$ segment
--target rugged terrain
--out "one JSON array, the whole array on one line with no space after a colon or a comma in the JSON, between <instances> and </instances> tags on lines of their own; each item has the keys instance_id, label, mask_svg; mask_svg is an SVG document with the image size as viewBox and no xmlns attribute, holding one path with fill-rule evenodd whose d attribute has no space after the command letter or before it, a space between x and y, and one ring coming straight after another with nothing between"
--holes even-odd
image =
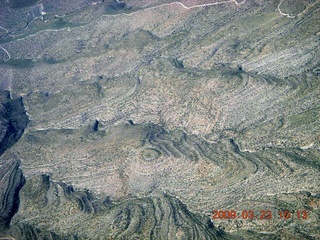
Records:
<instances>
[{"instance_id":1,"label":"rugged terrain","mask_svg":"<svg viewBox=\"0 0 320 240\"><path fill-rule=\"evenodd\" d=\"M320 235L319 221L320 187L320 81L319 47L320 33L320 0L291 0L277 1L251 0L242 1L140 1L136 0L120 1L28 1L0 1L0 88L1 92L0 134L0 189L1 237L12 237L16 239L318 239ZM244 210L271 210L274 214L272 219L211 219L213 210L233 210L240 213ZM276 213L287 209L294 215L299 209L308 211L308 219L281 219Z\"/></svg>"}]
</instances>

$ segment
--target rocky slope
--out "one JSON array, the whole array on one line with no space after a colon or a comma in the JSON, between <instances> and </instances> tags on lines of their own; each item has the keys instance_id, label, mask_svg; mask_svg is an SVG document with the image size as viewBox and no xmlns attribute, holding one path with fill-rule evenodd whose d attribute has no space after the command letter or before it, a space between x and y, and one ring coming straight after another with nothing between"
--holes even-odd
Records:
<instances>
[{"instance_id":1,"label":"rocky slope","mask_svg":"<svg viewBox=\"0 0 320 240\"><path fill-rule=\"evenodd\" d=\"M37 239L41 238L58 239L168 239L178 238L183 239L191 236L197 239L231 239L224 231L213 226L210 220L206 222L203 218L188 211L185 205L175 198L167 195L152 196L141 198L130 197L117 203L110 202L110 198L105 198L103 201L95 198L89 191L78 191L73 189L72 186L59 182L53 182L47 174L40 177L36 177L29 180L21 193L21 198L31 199L31 202L21 204L20 209L23 214L15 218L20 220L13 223L10 234L19 239ZM51 220L45 221L40 217L34 217L32 226L40 226L40 228L35 229L28 225L29 219L24 217L32 214L36 214L33 216L45 216ZM50 231L43 231L43 229L50 229Z\"/></svg>"},{"instance_id":2,"label":"rocky slope","mask_svg":"<svg viewBox=\"0 0 320 240\"><path fill-rule=\"evenodd\" d=\"M12 155L7 158L3 157L1 158L0 167L0 232L3 232L8 229L12 218L17 212L19 207L19 192L25 182L25 179L20 168L20 160L18 160L16 156ZM0 156L9 148L17 142L21 136L27 124L28 120L21 98L12 98L11 93L2 89L0 97L0 129L1 133L0 138Z\"/></svg>"},{"instance_id":3,"label":"rocky slope","mask_svg":"<svg viewBox=\"0 0 320 240\"><path fill-rule=\"evenodd\" d=\"M0 188L1 192L0 199L1 197L0 211L1 215L0 220L0 232L5 231L9 226L11 220L14 215L17 211L19 206L19 191L25 182L21 169L19 169L19 161L4 161L0 166L0 179L1 183Z\"/></svg>"},{"instance_id":4,"label":"rocky slope","mask_svg":"<svg viewBox=\"0 0 320 240\"><path fill-rule=\"evenodd\" d=\"M320 236L319 227L320 114L319 57L319 1L265 1L261 0L233 1L110 1L75 1L62 2L36 1L29 5L19 1L0 2L5 18L0 18L0 73L0 87L20 96L19 100L4 100L2 141L0 151L5 152L1 159L22 159L21 166L27 182L20 192L20 208L11 221L11 227L3 236L11 236L17 239L277 239L315 239ZM272 210L273 218L268 220L256 219L209 220L213 210L259 211ZM15 189L24 182L17 161L12 169L4 168L8 176L20 176L8 187ZM31 121L21 137L27 120L19 122L10 109L23 113L25 107ZM277 214L285 210L290 211L294 218L284 219ZM309 211L306 219L296 219L297 211Z\"/></svg>"}]
</instances>

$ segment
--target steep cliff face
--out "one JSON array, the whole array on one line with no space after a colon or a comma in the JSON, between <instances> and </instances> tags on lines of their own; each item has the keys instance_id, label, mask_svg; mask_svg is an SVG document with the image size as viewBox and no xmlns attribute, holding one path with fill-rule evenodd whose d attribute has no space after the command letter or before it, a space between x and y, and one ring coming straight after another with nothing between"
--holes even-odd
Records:
<instances>
[{"instance_id":1,"label":"steep cliff face","mask_svg":"<svg viewBox=\"0 0 320 240\"><path fill-rule=\"evenodd\" d=\"M22 173L21 169L19 169L20 162L17 160L2 160L0 167L0 233L8 229L11 220L13 216L17 213L19 206L19 192L25 182L25 179Z\"/></svg>"},{"instance_id":2,"label":"steep cliff face","mask_svg":"<svg viewBox=\"0 0 320 240\"><path fill-rule=\"evenodd\" d=\"M320 1L273 0L215 1L206 0L156 1L142 0L112 1L73 1L12 1L0 3L4 10L0 18L0 89L8 90L21 98L11 97L9 91L4 92L0 116L0 150L3 160L4 189L11 189L12 197L24 182L17 162L9 159L20 159L26 183L20 192L20 206L6 235L21 239L224 239L315 239L319 237L320 104L319 23ZM211 219L213 210L233 210L239 212L235 219ZM3 189L5 211L14 210L8 216L4 226L8 225L17 205ZM242 213L249 210L255 213L255 219L242 219ZM258 214L269 211L273 213L273 219L265 220ZM289 211L292 216L286 220L283 216L283 211ZM26 129L27 118L24 105L31 120Z\"/></svg>"},{"instance_id":3,"label":"steep cliff face","mask_svg":"<svg viewBox=\"0 0 320 240\"><path fill-rule=\"evenodd\" d=\"M0 110L0 156L8 149L12 146L19 140L25 129L29 120L24 107L21 97L16 98L11 100L11 93L5 90L0 92L0 103L1 101Z\"/></svg>"},{"instance_id":4,"label":"steep cliff face","mask_svg":"<svg viewBox=\"0 0 320 240\"><path fill-rule=\"evenodd\" d=\"M21 161L12 156L7 158L2 156L4 152L15 144L21 136L27 124L28 120L21 98L11 99L11 93L8 91L1 91L0 100L1 105L0 106L0 232L6 231L9 227L12 217L17 213L19 206L19 192L25 182L25 180L22 171L19 167Z\"/></svg>"}]
</instances>

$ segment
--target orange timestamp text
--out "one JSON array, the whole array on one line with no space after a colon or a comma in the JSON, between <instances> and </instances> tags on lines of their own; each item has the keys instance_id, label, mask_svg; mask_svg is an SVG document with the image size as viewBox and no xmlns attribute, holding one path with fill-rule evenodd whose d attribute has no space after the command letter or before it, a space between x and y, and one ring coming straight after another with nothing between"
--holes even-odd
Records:
<instances>
[{"instance_id":1,"label":"orange timestamp text","mask_svg":"<svg viewBox=\"0 0 320 240\"><path fill-rule=\"evenodd\" d=\"M305 220L308 219L308 212L305 210L290 211L288 210L280 210L276 213L275 213L270 210L261 210L258 212L256 212L252 210L243 210L239 212L240 211L232 210L213 210L212 214L212 218L213 220L218 219L242 219L246 220L247 219L251 220L256 219L269 220L273 218L273 216L277 216L277 218L282 219L292 219L292 218Z\"/></svg>"}]
</instances>

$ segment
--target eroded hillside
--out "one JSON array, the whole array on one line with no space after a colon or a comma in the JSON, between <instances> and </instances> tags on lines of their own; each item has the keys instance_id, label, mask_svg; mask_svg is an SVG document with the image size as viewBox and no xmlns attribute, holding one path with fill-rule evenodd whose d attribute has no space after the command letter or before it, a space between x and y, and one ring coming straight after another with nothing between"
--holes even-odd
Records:
<instances>
[{"instance_id":1,"label":"eroded hillside","mask_svg":"<svg viewBox=\"0 0 320 240\"><path fill-rule=\"evenodd\" d=\"M319 14L320 1L265 1L261 0L231 1L179 1L74 1L62 2L36 1L28 4L18 0L0 3L3 14L0 18L0 88L3 92L3 129L9 129L11 107L18 110L13 117L18 134L3 131L1 143L1 178L6 188L20 196L19 206L9 225L5 221L3 237L19 239L237 239L315 239L319 237L319 207L320 133L319 39L320 35ZM244 219L240 213L249 209L256 214L269 210L273 215L271 219ZM235 219L212 219L212 210L233 210L239 213ZM3 192L2 206L9 206L14 201ZM292 217L286 219L280 216L286 210L290 211Z\"/></svg>"}]
</instances>

